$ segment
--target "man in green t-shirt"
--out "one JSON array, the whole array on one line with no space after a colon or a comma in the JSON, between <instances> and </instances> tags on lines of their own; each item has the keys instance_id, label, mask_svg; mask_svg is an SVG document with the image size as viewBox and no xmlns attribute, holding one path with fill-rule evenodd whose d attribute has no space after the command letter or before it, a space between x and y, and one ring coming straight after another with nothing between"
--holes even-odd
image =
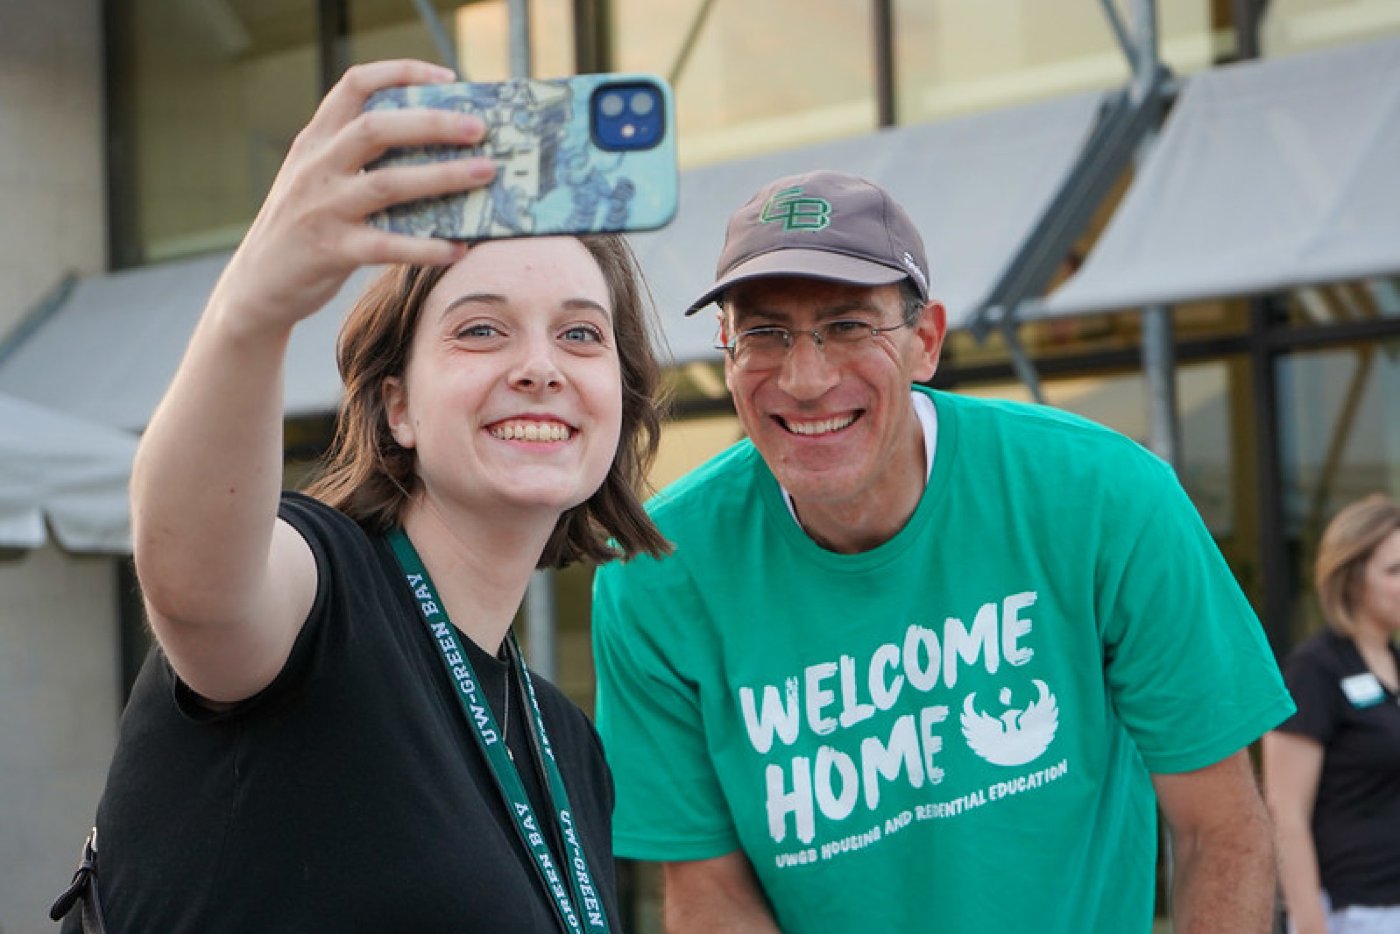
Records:
<instances>
[{"instance_id":1,"label":"man in green t-shirt","mask_svg":"<svg viewBox=\"0 0 1400 934\"><path fill-rule=\"evenodd\" d=\"M1056 410L927 391L945 335L944 309L931 296L922 240L905 212L877 185L821 170L771 182L731 217L715 283L689 311L718 302L728 385L747 437L659 494L648 507L676 552L604 567L595 581L594 620L599 725L618 786L614 845L620 856L663 862L668 931L719 931L1133 934L1152 928L1159 804L1171 835L1175 930L1245 934L1269 930L1274 889L1271 836L1245 746L1293 711L1259 624L1170 468L1127 438Z\"/></svg>"}]
</instances>

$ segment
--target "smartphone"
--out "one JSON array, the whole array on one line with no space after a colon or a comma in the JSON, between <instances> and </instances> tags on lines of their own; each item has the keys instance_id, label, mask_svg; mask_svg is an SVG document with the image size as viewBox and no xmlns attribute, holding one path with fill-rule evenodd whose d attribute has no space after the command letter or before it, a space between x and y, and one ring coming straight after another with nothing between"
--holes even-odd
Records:
<instances>
[{"instance_id":1,"label":"smartphone","mask_svg":"<svg viewBox=\"0 0 1400 934\"><path fill-rule=\"evenodd\" d=\"M383 89L369 97L365 110L413 107L433 107L477 114L487 123L487 138L474 147L430 146L392 149L366 168L416 164L468 154L489 156L497 163L497 175L487 188L396 205L369 217L372 225L394 232L458 240L473 240L540 235L643 231L661 228L675 216L678 186L672 92L663 78L644 74L603 74L554 79L518 79L501 82L421 85Z\"/></svg>"}]
</instances>

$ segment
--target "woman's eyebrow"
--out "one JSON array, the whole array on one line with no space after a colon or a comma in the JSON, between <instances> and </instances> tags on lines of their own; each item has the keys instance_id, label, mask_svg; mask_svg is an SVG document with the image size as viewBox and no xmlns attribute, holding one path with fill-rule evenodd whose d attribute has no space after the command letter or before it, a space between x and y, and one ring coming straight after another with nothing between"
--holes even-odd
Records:
<instances>
[{"instance_id":1,"label":"woman's eyebrow","mask_svg":"<svg viewBox=\"0 0 1400 934\"><path fill-rule=\"evenodd\" d=\"M440 313L439 318L445 317L457 308L467 304L484 304L496 306L503 306L509 304L509 299L500 293L474 292L459 296L448 303ZM564 300L560 307L573 311L593 310L611 318L611 312L606 306L590 298L578 297Z\"/></svg>"},{"instance_id":2,"label":"woman's eyebrow","mask_svg":"<svg viewBox=\"0 0 1400 934\"><path fill-rule=\"evenodd\" d=\"M591 310L596 311L611 319L612 315L611 310L606 306L592 299L582 297L566 299L561 306L569 310L578 311Z\"/></svg>"},{"instance_id":3,"label":"woman's eyebrow","mask_svg":"<svg viewBox=\"0 0 1400 934\"><path fill-rule=\"evenodd\" d=\"M439 318L443 318L459 307L466 304L478 304L505 305L507 301L506 296L496 293L475 292L477 293L469 293L459 296L448 303L439 314Z\"/></svg>"}]
</instances>

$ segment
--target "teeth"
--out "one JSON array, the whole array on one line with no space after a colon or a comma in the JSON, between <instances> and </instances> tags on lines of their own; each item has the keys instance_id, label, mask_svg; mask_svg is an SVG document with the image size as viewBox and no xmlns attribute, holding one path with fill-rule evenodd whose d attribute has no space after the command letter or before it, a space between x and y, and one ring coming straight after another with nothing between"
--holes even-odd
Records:
<instances>
[{"instance_id":1,"label":"teeth","mask_svg":"<svg viewBox=\"0 0 1400 934\"><path fill-rule=\"evenodd\" d=\"M489 432L494 439L503 440L542 442L555 442L567 440L571 437L572 431L568 426L554 422L511 422L490 427Z\"/></svg>"},{"instance_id":2,"label":"teeth","mask_svg":"<svg viewBox=\"0 0 1400 934\"><path fill-rule=\"evenodd\" d=\"M855 414L818 421L804 422L786 421L785 424L790 431L796 434L810 436L832 432L847 427L855 421Z\"/></svg>"}]
</instances>

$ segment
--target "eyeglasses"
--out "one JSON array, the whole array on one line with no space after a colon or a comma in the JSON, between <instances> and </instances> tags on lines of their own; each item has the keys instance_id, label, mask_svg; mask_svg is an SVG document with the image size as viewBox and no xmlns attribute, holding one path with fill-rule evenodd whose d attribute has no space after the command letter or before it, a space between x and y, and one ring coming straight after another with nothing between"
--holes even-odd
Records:
<instances>
[{"instance_id":1,"label":"eyeglasses","mask_svg":"<svg viewBox=\"0 0 1400 934\"><path fill-rule=\"evenodd\" d=\"M912 322L906 321L891 326L879 327L860 320L841 319L828 322L815 329L792 329L780 326L760 326L738 332L726 343L716 344L716 348L727 351L737 368L752 370L781 368L798 335L809 335L828 362L838 362L859 353L877 335L911 326Z\"/></svg>"}]
</instances>

